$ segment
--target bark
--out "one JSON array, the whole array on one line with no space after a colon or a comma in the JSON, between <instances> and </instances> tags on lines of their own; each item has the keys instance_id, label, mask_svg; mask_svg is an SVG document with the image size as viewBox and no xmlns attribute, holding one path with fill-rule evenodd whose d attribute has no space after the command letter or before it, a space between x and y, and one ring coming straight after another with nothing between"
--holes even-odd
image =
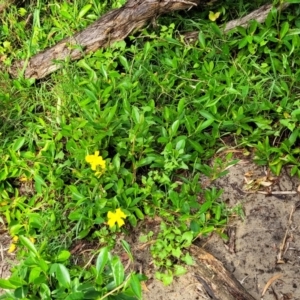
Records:
<instances>
[{"instance_id":1,"label":"bark","mask_svg":"<svg viewBox=\"0 0 300 300\"><path fill-rule=\"evenodd\" d=\"M188 9L199 4L206 1L204 0L128 0L124 6L118 9L113 10L103 16L98 20L88 27L75 35L64 39L54 46L43 51L30 58L28 62L22 61L18 61L13 64L9 72L15 77L25 69L24 78L33 78L40 79L60 68L59 61L64 61L67 59L75 60L84 56L84 54L95 51L102 47L106 47L115 42L122 40L135 30L139 29L152 19L162 14L169 13L178 10Z\"/></svg>"},{"instance_id":2,"label":"bark","mask_svg":"<svg viewBox=\"0 0 300 300\"><path fill-rule=\"evenodd\" d=\"M243 17L239 19L233 20L227 23L224 27L223 31L226 33L231 30L239 26L245 27L249 27L248 26L252 20L255 20L260 23L263 23L266 19L273 6L272 4L268 4L262 6L258 9ZM197 40L198 38L199 32L197 31L193 31L195 32L191 32L184 34L184 37L187 42L191 42ZM285 9L291 4L289 3L282 3L277 9L280 11Z\"/></svg>"},{"instance_id":3,"label":"bark","mask_svg":"<svg viewBox=\"0 0 300 300\"><path fill-rule=\"evenodd\" d=\"M229 272L225 268L222 263L218 260L212 255L203 249L193 245L190 249L190 251L193 256L195 260L197 265L195 269L195 277L202 285L202 286L208 295L210 299L217 300L255 300L255 298L249 294L235 277Z\"/></svg>"}]
</instances>

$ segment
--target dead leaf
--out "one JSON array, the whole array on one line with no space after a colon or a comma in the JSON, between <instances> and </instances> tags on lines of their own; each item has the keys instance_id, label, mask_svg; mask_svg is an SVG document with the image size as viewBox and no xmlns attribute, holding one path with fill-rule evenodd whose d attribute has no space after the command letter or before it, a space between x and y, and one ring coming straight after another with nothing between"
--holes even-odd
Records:
<instances>
[{"instance_id":1,"label":"dead leaf","mask_svg":"<svg viewBox=\"0 0 300 300\"><path fill-rule=\"evenodd\" d=\"M149 292L149 290L146 285L144 281L142 281L141 284L142 290L148 292Z\"/></svg>"},{"instance_id":2,"label":"dead leaf","mask_svg":"<svg viewBox=\"0 0 300 300\"><path fill-rule=\"evenodd\" d=\"M278 274L276 275L275 275L271 278L269 279L264 288L261 296L263 297L266 292L272 283L282 276L284 274Z\"/></svg>"}]
</instances>

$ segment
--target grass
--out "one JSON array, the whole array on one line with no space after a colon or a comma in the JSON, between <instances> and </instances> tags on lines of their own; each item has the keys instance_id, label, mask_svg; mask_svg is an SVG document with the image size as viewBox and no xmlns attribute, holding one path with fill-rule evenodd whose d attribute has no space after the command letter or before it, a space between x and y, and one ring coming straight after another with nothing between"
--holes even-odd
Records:
<instances>
[{"instance_id":1,"label":"grass","mask_svg":"<svg viewBox=\"0 0 300 300\"><path fill-rule=\"evenodd\" d=\"M230 1L211 9L222 12L216 24L208 20L208 11L184 12L160 18L156 29L149 27L105 50L100 49L76 62L65 62L64 68L39 81L10 78L4 71L0 76L0 200L1 220L13 239L10 251L16 251L20 264L12 268L11 279L0 279L0 287L8 290L3 299L142 299L140 282L146 278L140 274L126 273L119 257L110 253L120 232L128 232L146 217L158 216L163 220L160 231L154 238L153 233L140 237L144 241L153 240L151 250L159 279L168 285L175 276L185 273L184 264L192 264L192 259L184 250L197 238L215 231L225 238L222 232L231 212L220 199L221 191L200 185L200 175L204 174L212 180L225 174L226 167L237 162L231 153L209 165L208 161L224 149L241 148L247 153L251 153L256 163L267 165L277 176L285 165L291 166L291 175L300 175L299 149L300 91L300 37L299 6L295 5L283 12L272 11L263 25L253 21L248 29L238 28L224 35L218 26L233 16L243 15L259 6L259 2L252 5L240 1L233 11ZM31 5L24 3L11 6L1 14L0 58L4 66L10 66L14 59L25 59L54 44L70 33L84 28L110 9L122 5L121 1L88 2L80 1L71 4L65 1L38 1ZM94 253L95 258L89 268L74 263L70 250L73 242L82 239L97 243ZM198 42L187 45L178 35L178 31L200 30ZM94 171L86 158L98 151L106 164L99 163ZM121 241L125 251L131 255L130 247L126 241ZM112 225L123 219L125 226Z\"/></svg>"}]
</instances>

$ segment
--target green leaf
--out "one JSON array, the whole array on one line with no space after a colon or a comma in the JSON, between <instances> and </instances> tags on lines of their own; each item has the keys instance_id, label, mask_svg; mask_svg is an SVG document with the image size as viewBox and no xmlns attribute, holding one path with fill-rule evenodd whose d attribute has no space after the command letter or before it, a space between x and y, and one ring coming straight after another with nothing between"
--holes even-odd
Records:
<instances>
[{"instance_id":1,"label":"green leaf","mask_svg":"<svg viewBox=\"0 0 300 300\"><path fill-rule=\"evenodd\" d=\"M201 48L205 49L206 48L206 44L205 37L204 33L200 31L198 35L198 40Z\"/></svg>"},{"instance_id":2,"label":"green leaf","mask_svg":"<svg viewBox=\"0 0 300 300\"><path fill-rule=\"evenodd\" d=\"M111 264L112 272L113 276L115 285L118 286L124 281L124 275L125 277L124 271L124 267L121 262L119 257L115 257L111 260Z\"/></svg>"},{"instance_id":3,"label":"green leaf","mask_svg":"<svg viewBox=\"0 0 300 300\"><path fill-rule=\"evenodd\" d=\"M182 252L180 248L181 247L175 247L177 248L173 248L171 252L174 257L179 258L181 256Z\"/></svg>"},{"instance_id":4,"label":"green leaf","mask_svg":"<svg viewBox=\"0 0 300 300\"><path fill-rule=\"evenodd\" d=\"M141 210L137 207L134 207L134 211L136 215L140 220L144 220L144 215Z\"/></svg>"},{"instance_id":5,"label":"green leaf","mask_svg":"<svg viewBox=\"0 0 300 300\"><path fill-rule=\"evenodd\" d=\"M35 188L38 194L39 192L39 194L42 193L42 186L46 187L46 183L45 182L41 176L37 174L35 174L34 177L35 184Z\"/></svg>"},{"instance_id":6,"label":"green leaf","mask_svg":"<svg viewBox=\"0 0 300 300\"><path fill-rule=\"evenodd\" d=\"M112 161L113 165L115 168L118 173L120 169L121 160L120 162L120 156L118 152L114 157Z\"/></svg>"},{"instance_id":7,"label":"green leaf","mask_svg":"<svg viewBox=\"0 0 300 300\"><path fill-rule=\"evenodd\" d=\"M177 111L179 115L183 112L185 105L185 99L183 98L181 99L180 99L179 103L178 101Z\"/></svg>"},{"instance_id":8,"label":"green leaf","mask_svg":"<svg viewBox=\"0 0 300 300\"><path fill-rule=\"evenodd\" d=\"M130 278L130 286L135 295L138 299L142 299L142 293L141 284L139 280L137 275L136 274L132 274Z\"/></svg>"},{"instance_id":9,"label":"green leaf","mask_svg":"<svg viewBox=\"0 0 300 300\"><path fill-rule=\"evenodd\" d=\"M30 271L29 277L28 281L30 282L28 283L33 283L40 275L42 271L41 268L37 267L33 267Z\"/></svg>"},{"instance_id":10,"label":"green leaf","mask_svg":"<svg viewBox=\"0 0 300 300\"><path fill-rule=\"evenodd\" d=\"M69 259L69 258L71 254L70 252L66 250L62 250L57 256L56 258L56 262L63 262Z\"/></svg>"},{"instance_id":11,"label":"green leaf","mask_svg":"<svg viewBox=\"0 0 300 300\"><path fill-rule=\"evenodd\" d=\"M129 65L127 60L124 56L120 55L119 58L119 59L121 63L127 72L128 70L129 72Z\"/></svg>"},{"instance_id":12,"label":"green leaf","mask_svg":"<svg viewBox=\"0 0 300 300\"><path fill-rule=\"evenodd\" d=\"M198 126L195 131L195 133L197 133L201 132L212 124L215 121L212 119L208 119L210 120L207 120L203 122L201 122Z\"/></svg>"},{"instance_id":13,"label":"green leaf","mask_svg":"<svg viewBox=\"0 0 300 300\"><path fill-rule=\"evenodd\" d=\"M140 122L140 113L139 109L135 106L133 106L132 109L132 117L133 119L135 124L139 124Z\"/></svg>"},{"instance_id":14,"label":"green leaf","mask_svg":"<svg viewBox=\"0 0 300 300\"><path fill-rule=\"evenodd\" d=\"M78 15L78 19L81 19L85 14L86 16L86 13L90 10L92 6L91 4L88 4L84 6L80 11Z\"/></svg>"},{"instance_id":15,"label":"green leaf","mask_svg":"<svg viewBox=\"0 0 300 300\"><path fill-rule=\"evenodd\" d=\"M72 185L70 185L69 188L72 193L73 198L76 200L84 200L85 198L86 197L82 195L78 190L76 186Z\"/></svg>"},{"instance_id":16,"label":"green leaf","mask_svg":"<svg viewBox=\"0 0 300 300\"><path fill-rule=\"evenodd\" d=\"M133 261L133 256L131 252L130 246L127 241L123 240L121 240L121 243L123 248L126 252L132 261Z\"/></svg>"},{"instance_id":17,"label":"green leaf","mask_svg":"<svg viewBox=\"0 0 300 300\"><path fill-rule=\"evenodd\" d=\"M161 275L161 279L163 283L165 286L170 285L173 281L173 274L169 271L166 273L162 273Z\"/></svg>"},{"instance_id":18,"label":"green leaf","mask_svg":"<svg viewBox=\"0 0 300 300\"><path fill-rule=\"evenodd\" d=\"M174 268L174 276L180 276L186 274L187 270L185 267L179 265L175 265Z\"/></svg>"},{"instance_id":19,"label":"green leaf","mask_svg":"<svg viewBox=\"0 0 300 300\"><path fill-rule=\"evenodd\" d=\"M29 251L38 256L38 252L33 243L27 238L23 236L19 236L20 241Z\"/></svg>"},{"instance_id":20,"label":"green leaf","mask_svg":"<svg viewBox=\"0 0 300 300\"><path fill-rule=\"evenodd\" d=\"M179 127L180 123L180 122L181 121L178 120L174 121L170 129L170 134L171 136L175 136Z\"/></svg>"},{"instance_id":21,"label":"green leaf","mask_svg":"<svg viewBox=\"0 0 300 300\"><path fill-rule=\"evenodd\" d=\"M19 138L14 142L13 146L13 150L16 151L17 151L24 145L25 141L25 137L21 137Z\"/></svg>"},{"instance_id":22,"label":"green leaf","mask_svg":"<svg viewBox=\"0 0 300 300\"><path fill-rule=\"evenodd\" d=\"M108 249L109 248L105 247L101 249L99 254L97 258L96 264L96 268L98 276L101 275L104 269L104 268L108 261Z\"/></svg>"},{"instance_id":23,"label":"green leaf","mask_svg":"<svg viewBox=\"0 0 300 300\"><path fill-rule=\"evenodd\" d=\"M283 22L283 24L281 26L280 35L280 39L282 39L287 33L289 29L289 23L287 22Z\"/></svg>"},{"instance_id":24,"label":"green leaf","mask_svg":"<svg viewBox=\"0 0 300 300\"><path fill-rule=\"evenodd\" d=\"M184 232L181 238L182 247L189 247L191 245L193 238L193 233L190 231L186 232Z\"/></svg>"},{"instance_id":25,"label":"green leaf","mask_svg":"<svg viewBox=\"0 0 300 300\"><path fill-rule=\"evenodd\" d=\"M71 281L69 272L67 268L62 264L57 264L56 273L56 278L61 286L66 288L70 287L70 285Z\"/></svg>"},{"instance_id":26,"label":"green leaf","mask_svg":"<svg viewBox=\"0 0 300 300\"><path fill-rule=\"evenodd\" d=\"M109 123L111 122L115 115L116 111L118 107L118 103L117 102L114 106L110 107L109 108L108 115L105 119L106 122Z\"/></svg>"},{"instance_id":27,"label":"green leaf","mask_svg":"<svg viewBox=\"0 0 300 300\"><path fill-rule=\"evenodd\" d=\"M137 163L136 161L136 166L139 167L145 166L151 164L155 158L156 157L152 157L148 156L147 157L140 159Z\"/></svg>"},{"instance_id":28,"label":"green leaf","mask_svg":"<svg viewBox=\"0 0 300 300\"><path fill-rule=\"evenodd\" d=\"M185 253L187 254L182 258L180 259L188 265L194 265L194 261L190 254L189 253Z\"/></svg>"},{"instance_id":29,"label":"green leaf","mask_svg":"<svg viewBox=\"0 0 300 300\"><path fill-rule=\"evenodd\" d=\"M198 142L188 139L188 141L193 148L199 153L202 154L200 153L204 153L204 149L203 148Z\"/></svg>"},{"instance_id":30,"label":"green leaf","mask_svg":"<svg viewBox=\"0 0 300 300\"><path fill-rule=\"evenodd\" d=\"M0 279L0 288L5 289L15 289L18 287L9 282L9 280L4 279Z\"/></svg>"},{"instance_id":31,"label":"green leaf","mask_svg":"<svg viewBox=\"0 0 300 300\"><path fill-rule=\"evenodd\" d=\"M211 208L212 204L212 203L211 201L207 201L205 202L201 205L201 207L199 213L200 214L205 213L207 210Z\"/></svg>"}]
</instances>

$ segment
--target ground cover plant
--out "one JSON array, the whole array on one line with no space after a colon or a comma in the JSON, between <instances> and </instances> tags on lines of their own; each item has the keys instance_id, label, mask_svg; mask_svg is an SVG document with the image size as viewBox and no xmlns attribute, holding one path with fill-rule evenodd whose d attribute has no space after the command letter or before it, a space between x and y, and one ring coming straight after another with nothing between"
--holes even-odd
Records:
<instances>
[{"instance_id":1,"label":"ground cover plant","mask_svg":"<svg viewBox=\"0 0 300 300\"><path fill-rule=\"evenodd\" d=\"M140 282L146 278L142 274L126 273L119 257L110 253L120 233L130 234L130 228L146 217L162 217L161 231L154 238L152 232L141 238L145 241L154 240L151 249L158 276L166 285L176 276L185 273L184 264L192 264L192 259L185 250L198 237L217 231L224 238L222 230L232 212L219 199L221 191L201 185L200 179L202 173L212 180L224 174L228 166L236 162L231 153L214 160L212 165L207 162L223 149L242 148L245 155L252 155L257 163L268 165L272 172L279 174L282 166L290 164L292 175L300 175L299 149L300 75L300 7L295 5L283 12L272 10L264 24L253 21L247 29L239 27L225 35L219 26L232 18L243 15L259 6L260 2L250 4L240 1L234 4L225 1L209 10L180 13L158 19L156 27L149 27L105 50L101 49L77 62L64 62L64 68L41 81L13 79L3 70L15 59L26 59L70 34L84 28L108 10L122 5L124 1L78 1L71 3L64 1L39 1L13 4L1 14L0 56L2 72L0 76L0 200L1 220L13 238L9 252L16 252L20 263L13 268L10 279L0 279L0 287L9 290L1 299L142 299ZM96 242L91 263L87 265L75 264L70 249L73 242L82 239ZM187 44L178 32L199 29L199 37L196 43ZM124 250L130 255L130 246L123 240Z\"/></svg>"}]
</instances>

